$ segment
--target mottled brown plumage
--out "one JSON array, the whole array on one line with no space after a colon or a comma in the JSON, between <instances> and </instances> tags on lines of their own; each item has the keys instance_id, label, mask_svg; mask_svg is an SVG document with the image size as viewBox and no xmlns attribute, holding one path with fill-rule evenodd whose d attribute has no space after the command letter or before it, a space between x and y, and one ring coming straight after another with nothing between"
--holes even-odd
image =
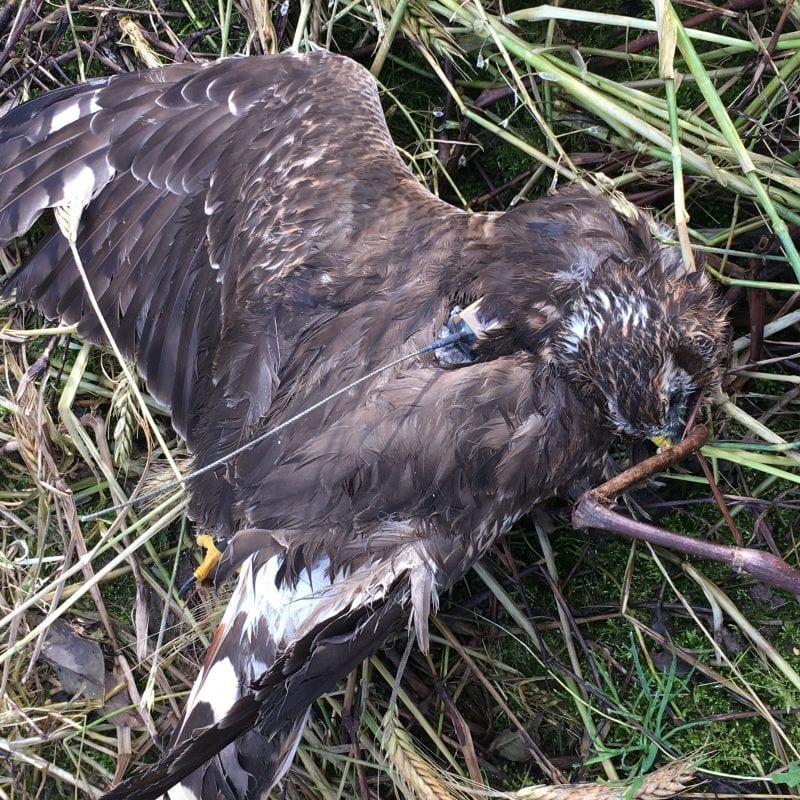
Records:
<instances>
[{"instance_id":1,"label":"mottled brown plumage","mask_svg":"<svg viewBox=\"0 0 800 800\"><path fill-rule=\"evenodd\" d=\"M193 482L190 514L198 525L232 538L222 572L241 567L236 590L164 761L109 793L108 798L154 798L181 780L169 797L237 800L261 796L288 767L309 706L410 619L425 647L428 613L439 597L521 514L595 472L616 435L679 437L691 397L719 383L724 325L721 307L703 273L683 274L678 251L655 240L652 220L640 212L620 213L606 197L573 187L502 214L466 214L431 195L404 167L388 135L374 82L355 62L323 52L182 65L92 82L47 94L9 113L0 131L0 241L23 234L45 208L78 200L85 208L77 243L95 294L122 351L137 364L153 396L170 407L175 426L202 467L380 365L435 340L458 306L478 337L472 345L421 355L332 400L297 424ZM5 291L103 341L64 238L54 231L6 286Z\"/></svg>"}]
</instances>

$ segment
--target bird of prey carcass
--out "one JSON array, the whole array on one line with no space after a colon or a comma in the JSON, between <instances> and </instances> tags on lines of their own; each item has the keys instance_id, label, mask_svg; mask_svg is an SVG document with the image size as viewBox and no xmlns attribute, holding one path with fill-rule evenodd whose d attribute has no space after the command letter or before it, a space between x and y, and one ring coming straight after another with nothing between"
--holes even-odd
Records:
<instances>
[{"instance_id":1,"label":"bird of prey carcass","mask_svg":"<svg viewBox=\"0 0 800 800\"><path fill-rule=\"evenodd\" d=\"M190 515L198 527L228 538L224 574L239 570L237 585L164 758L109 792L107 798L225 800L263 797L288 769L311 704L406 624L414 625L421 648L428 645L427 617L443 593L524 513L589 475L602 462L615 436L679 438L693 398L719 384L725 323L721 304L702 272L684 273L678 251L654 239L652 220L642 212L624 215L604 196L573 187L502 213L464 213L432 195L404 166L387 131L374 81L365 69L345 57L319 52L182 64L95 80L44 94L6 114L0 133L0 241L22 235L46 208L84 208L75 241L93 293L121 351L136 364L152 395L170 408L174 426L201 468L380 366L459 329L469 334L440 350L419 354L322 404L301 421L192 481ZM54 229L4 287L97 343L105 340L65 237Z\"/></svg>"}]
</instances>

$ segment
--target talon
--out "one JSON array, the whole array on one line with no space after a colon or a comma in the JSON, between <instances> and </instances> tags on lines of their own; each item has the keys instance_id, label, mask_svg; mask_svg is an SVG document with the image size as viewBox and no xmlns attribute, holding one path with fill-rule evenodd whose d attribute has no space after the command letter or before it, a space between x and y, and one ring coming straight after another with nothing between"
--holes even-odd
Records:
<instances>
[{"instance_id":1,"label":"talon","mask_svg":"<svg viewBox=\"0 0 800 800\"><path fill-rule=\"evenodd\" d=\"M193 585L205 581L215 570L227 543L226 539L216 538L209 533L197 534L195 540L197 545L206 551L202 562L194 571L192 576L179 589L179 596L183 597Z\"/></svg>"},{"instance_id":2,"label":"talon","mask_svg":"<svg viewBox=\"0 0 800 800\"><path fill-rule=\"evenodd\" d=\"M194 577L197 582L205 581L216 567L224 549L225 540L216 538L208 533L196 535L196 544L200 547L206 550L204 558L202 562L194 571Z\"/></svg>"}]
</instances>

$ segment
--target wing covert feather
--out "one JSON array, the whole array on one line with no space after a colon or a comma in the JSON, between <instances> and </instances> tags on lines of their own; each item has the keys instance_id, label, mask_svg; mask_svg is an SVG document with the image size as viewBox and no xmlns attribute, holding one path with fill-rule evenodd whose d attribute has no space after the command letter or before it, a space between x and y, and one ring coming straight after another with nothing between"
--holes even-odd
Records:
<instances>
[{"instance_id":1,"label":"wing covert feather","mask_svg":"<svg viewBox=\"0 0 800 800\"><path fill-rule=\"evenodd\" d=\"M5 115L0 133L0 243L24 234L44 210L72 201L86 206L78 232L78 249L101 309L123 353L136 362L153 395L172 410L175 427L208 462L229 451L267 410L278 380L281 352L299 331L290 314L283 314L288 329L277 330L282 307L298 302L289 278L346 231L349 171L342 168L343 153L329 152L330 132L315 121L337 91L354 98L360 126L348 125L337 143L344 153L358 153L363 136L371 142L364 161L387 181L411 180L388 135L374 83L362 66L328 53L224 60L205 65L183 64L96 80L43 95ZM99 343L103 338L64 239L53 232L42 241L26 265L8 280L3 291L37 304L48 317L79 326L80 335ZM342 217L320 218L320 208L301 199L315 197L320 180L331 194L342 192ZM215 425L189 427L201 410Z\"/></svg>"}]
</instances>

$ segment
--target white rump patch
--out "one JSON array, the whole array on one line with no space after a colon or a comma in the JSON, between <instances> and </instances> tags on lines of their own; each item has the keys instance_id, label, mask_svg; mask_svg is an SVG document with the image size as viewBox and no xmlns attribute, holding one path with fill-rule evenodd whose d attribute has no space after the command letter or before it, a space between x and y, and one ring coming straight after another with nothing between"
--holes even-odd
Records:
<instances>
[{"instance_id":1,"label":"white rump patch","mask_svg":"<svg viewBox=\"0 0 800 800\"><path fill-rule=\"evenodd\" d=\"M299 576L295 587L284 584L278 588L276 584L277 576L283 565L283 555L272 557L253 575L251 557L242 566L235 593L229 604L222 625L227 624L229 615L231 623L240 611L245 610L247 625L244 633L251 638L258 633L258 627L263 617L266 621L271 637L279 644L291 641L296 630L308 619L316 606L332 591L330 579L327 575L329 564L326 558L317 563L310 574L304 570Z\"/></svg>"},{"instance_id":2,"label":"white rump patch","mask_svg":"<svg viewBox=\"0 0 800 800\"><path fill-rule=\"evenodd\" d=\"M295 586L276 586L276 579L283 565L283 555L271 557L254 575L251 557L242 565L238 582L222 623L224 627L243 611L249 624L245 631L247 638L259 634L259 621L265 621L270 635L281 649L294 638L303 636L323 621L362 606L370 606L385 597L388 590L401 575L407 573L412 603L412 620L422 641L427 637L427 617L431 604L437 605L437 568L422 545L414 542L397 548L390 558L369 562L350 574L329 575L329 560L321 559L310 572L304 569L299 575ZM405 527L402 522L386 522L386 528Z\"/></svg>"}]
</instances>

